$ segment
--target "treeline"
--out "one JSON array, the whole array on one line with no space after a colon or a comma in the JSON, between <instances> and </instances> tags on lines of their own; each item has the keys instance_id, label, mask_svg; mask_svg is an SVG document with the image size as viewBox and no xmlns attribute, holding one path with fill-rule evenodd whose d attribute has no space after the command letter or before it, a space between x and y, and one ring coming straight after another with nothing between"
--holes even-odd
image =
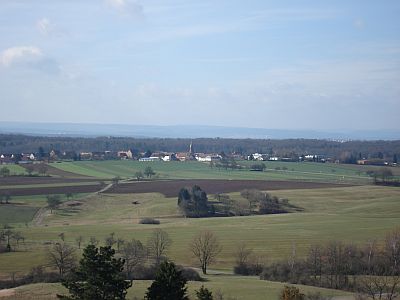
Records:
<instances>
[{"instance_id":1,"label":"treeline","mask_svg":"<svg viewBox=\"0 0 400 300\"><path fill-rule=\"evenodd\" d=\"M228 154L235 153L242 155L249 155L256 152L285 157L294 157L305 154L322 154L342 161L363 158L373 158L384 159L392 161L394 155L400 156L400 141L349 141L345 142L311 139L285 139L281 140L261 139L233 139L211 138L192 139L195 152L214 153L224 153ZM167 138L141 138L119 137L98 137L94 138L74 137L51 137L8 134L0 134L0 153L10 153L37 152L40 147L46 152L53 150L64 151L116 151L124 149L132 149L138 152L153 151L176 152L187 152L191 139Z\"/></svg>"},{"instance_id":2,"label":"treeline","mask_svg":"<svg viewBox=\"0 0 400 300\"><path fill-rule=\"evenodd\" d=\"M253 254L252 250L242 244L238 248L236 254L236 265L234 269L235 274L250 275L259 275L261 279L322 287L345 290L360 291L367 294L371 291L377 294L379 289L386 292L392 288L397 292L400 285L400 228L387 234L385 241L369 240L363 246L359 246L338 241L332 241L325 245L317 244L310 247L305 259L297 259L294 245L291 256L285 260L266 265Z\"/></svg>"}]
</instances>

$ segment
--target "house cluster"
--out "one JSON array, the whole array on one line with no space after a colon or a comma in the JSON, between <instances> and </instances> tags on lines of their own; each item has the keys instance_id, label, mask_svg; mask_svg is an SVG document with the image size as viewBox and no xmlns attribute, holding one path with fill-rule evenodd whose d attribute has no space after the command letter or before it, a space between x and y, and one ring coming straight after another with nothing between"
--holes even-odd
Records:
<instances>
[{"instance_id":1,"label":"house cluster","mask_svg":"<svg viewBox=\"0 0 400 300\"><path fill-rule=\"evenodd\" d=\"M304 162L302 161L311 162L319 162L324 163L330 161L330 159L325 157L324 155L312 154L310 154L298 156L293 155L289 157L284 157L286 156L281 157L279 156L266 154L258 153L254 153L247 156L247 160L262 161L274 161L295 162Z\"/></svg>"},{"instance_id":2,"label":"house cluster","mask_svg":"<svg viewBox=\"0 0 400 300\"><path fill-rule=\"evenodd\" d=\"M150 153L149 151L142 153L136 153L132 150L108 151L93 152L85 151L81 152L69 151L62 151L52 150L48 153L40 152L42 153L0 154L0 164L8 164L17 163L21 164L32 163L36 161L45 161L52 162L50 161L70 160L79 161L98 160L136 160L144 162L161 161L190 161L211 162L217 161L221 159L221 156L217 154L201 153L196 153L191 142L188 152L179 152L175 153L161 152L156 152Z\"/></svg>"},{"instance_id":3,"label":"house cluster","mask_svg":"<svg viewBox=\"0 0 400 300\"><path fill-rule=\"evenodd\" d=\"M36 157L34 153L20 153L16 154L0 154L0 164L12 164L17 162L21 164L31 163L36 160Z\"/></svg>"}]
</instances>

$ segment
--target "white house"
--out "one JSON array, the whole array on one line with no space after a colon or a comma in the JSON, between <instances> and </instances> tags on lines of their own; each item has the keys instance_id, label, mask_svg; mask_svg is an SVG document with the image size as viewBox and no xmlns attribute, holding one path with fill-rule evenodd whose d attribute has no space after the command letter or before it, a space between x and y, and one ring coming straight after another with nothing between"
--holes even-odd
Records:
<instances>
[{"instance_id":1,"label":"white house","mask_svg":"<svg viewBox=\"0 0 400 300\"><path fill-rule=\"evenodd\" d=\"M139 158L139 161L146 162L160 161L160 158L158 157L152 157L154 156L150 157Z\"/></svg>"},{"instance_id":2,"label":"white house","mask_svg":"<svg viewBox=\"0 0 400 300\"><path fill-rule=\"evenodd\" d=\"M202 155L196 155L196 157L195 157L197 161L202 162L206 162L219 161L221 158L221 156L217 155L210 155L206 154L208 155L200 154Z\"/></svg>"}]
</instances>

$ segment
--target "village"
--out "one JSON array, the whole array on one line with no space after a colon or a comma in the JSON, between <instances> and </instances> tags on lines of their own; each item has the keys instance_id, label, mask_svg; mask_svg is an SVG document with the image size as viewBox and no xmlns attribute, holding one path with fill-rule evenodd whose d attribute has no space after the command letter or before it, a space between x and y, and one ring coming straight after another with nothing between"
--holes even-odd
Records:
<instances>
[{"instance_id":1,"label":"village","mask_svg":"<svg viewBox=\"0 0 400 300\"><path fill-rule=\"evenodd\" d=\"M30 164L38 162L77 161L93 161L116 160L136 160L142 162L151 162L162 161L166 162L173 161L195 161L207 163L216 162L226 159L257 161L305 162L330 163L349 163L361 165L389 166L396 166L398 161L389 162L380 158L376 158L368 159L364 157L353 158L351 162L334 158L328 157L322 154L302 154L300 155L293 153L289 156L279 156L275 154L257 153L253 153L249 155L245 155L237 153L207 153L195 152L192 141L187 152L169 152L157 151L153 152L149 150L143 152L139 152L132 149L116 151L104 150L106 151L62 151L53 149L46 153L41 147L38 152L18 153L0 153L0 164Z\"/></svg>"}]
</instances>

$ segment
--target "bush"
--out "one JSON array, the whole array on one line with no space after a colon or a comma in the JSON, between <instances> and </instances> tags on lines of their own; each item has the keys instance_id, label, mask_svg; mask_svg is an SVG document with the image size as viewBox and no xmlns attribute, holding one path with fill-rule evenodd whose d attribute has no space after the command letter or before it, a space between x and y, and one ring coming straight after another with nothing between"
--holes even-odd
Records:
<instances>
[{"instance_id":1,"label":"bush","mask_svg":"<svg viewBox=\"0 0 400 300\"><path fill-rule=\"evenodd\" d=\"M180 270L183 277L188 281L202 281L204 280L197 271L191 268L183 267L181 266L177 266L178 270Z\"/></svg>"},{"instance_id":2,"label":"bush","mask_svg":"<svg viewBox=\"0 0 400 300\"><path fill-rule=\"evenodd\" d=\"M135 268L133 272L132 276L134 280L154 280L156 276L157 269L158 269L156 265L146 266L141 265ZM181 266L177 266L177 268L181 273L183 277L184 278L188 281L202 281L204 280L197 271L191 268L189 268Z\"/></svg>"},{"instance_id":3,"label":"bush","mask_svg":"<svg viewBox=\"0 0 400 300\"><path fill-rule=\"evenodd\" d=\"M263 270L263 266L260 264L242 264L234 266L234 274L242 275L247 276L252 276L256 275L257 276L261 274Z\"/></svg>"},{"instance_id":4,"label":"bush","mask_svg":"<svg viewBox=\"0 0 400 300\"><path fill-rule=\"evenodd\" d=\"M139 224L152 224L159 225L160 223L160 221L153 218L148 217L141 219L139 222Z\"/></svg>"}]
</instances>

